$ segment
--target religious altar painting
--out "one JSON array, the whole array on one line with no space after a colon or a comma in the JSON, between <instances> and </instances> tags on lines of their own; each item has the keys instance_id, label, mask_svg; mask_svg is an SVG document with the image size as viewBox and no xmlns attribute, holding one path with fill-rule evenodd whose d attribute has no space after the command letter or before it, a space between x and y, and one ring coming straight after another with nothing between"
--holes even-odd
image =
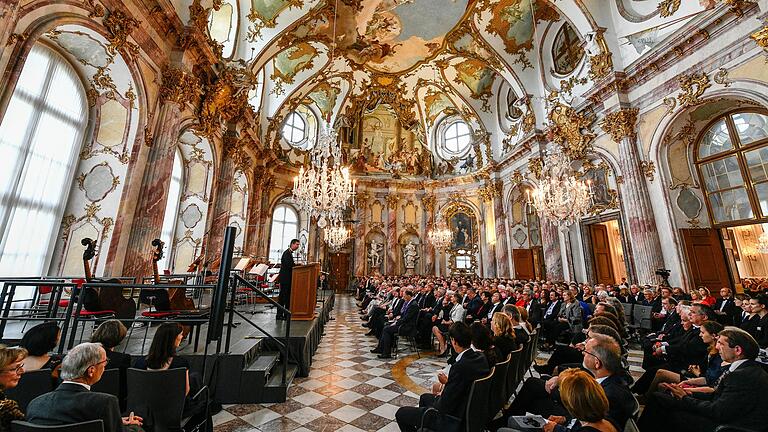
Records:
<instances>
[{"instance_id":1,"label":"religious altar painting","mask_svg":"<svg viewBox=\"0 0 768 432\"><path fill-rule=\"evenodd\" d=\"M511 54L516 54L532 49L533 29L533 16L535 15L537 22L542 20L555 21L560 19L559 14L555 8L546 0L525 1L521 0L500 0L491 7L492 17L486 28L487 31L496 34L502 38L507 52ZM532 2L535 6L532 14L531 6Z\"/></svg>"},{"instance_id":2,"label":"religious altar painting","mask_svg":"<svg viewBox=\"0 0 768 432\"><path fill-rule=\"evenodd\" d=\"M437 55L442 49L447 34L464 20L470 11L470 4L474 0L358 0L354 2L339 2L337 29L344 34L340 41L340 47L351 60L378 72L397 73L408 70Z\"/></svg>"},{"instance_id":3,"label":"religious altar painting","mask_svg":"<svg viewBox=\"0 0 768 432\"><path fill-rule=\"evenodd\" d=\"M451 203L444 212L453 236L451 250L456 250L475 249L477 246L477 223L472 210L466 205L459 203Z\"/></svg>"},{"instance_id":4,"label":"religious altar painting","mask_svg":"<svg viewBox=\"0 0 768 432\"><path fill-rule=\"evenodd\" d=\"M583 176L584 180L589 182L593 195L593 204L590 209L590 213L597 214L606 210L618 208L618 194L616 190L611 188L608 176L609 172L609 168L607 164L603 162L596 165L588 164L585 168L585 172Z\"/></svg>"}]
</instances>

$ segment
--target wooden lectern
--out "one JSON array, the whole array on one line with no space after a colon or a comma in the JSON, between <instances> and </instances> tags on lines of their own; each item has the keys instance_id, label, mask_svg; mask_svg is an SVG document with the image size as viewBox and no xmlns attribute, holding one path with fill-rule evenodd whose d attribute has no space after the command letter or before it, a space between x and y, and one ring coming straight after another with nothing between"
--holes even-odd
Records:
<instances>
[{"instance_id":1,"label":"wooden lectern","mask_svg":"<svg viewBox=\"0 0 768 432\"><path fill-rule=\"evenodd\" d=\"M292 276L290 306L292 320L313 320L315 316L315 312L317 295L317 282L319 275L320 267L320 263L312 263L305 265L297 265L292 268Z\"/></svg>"}]
</instances>

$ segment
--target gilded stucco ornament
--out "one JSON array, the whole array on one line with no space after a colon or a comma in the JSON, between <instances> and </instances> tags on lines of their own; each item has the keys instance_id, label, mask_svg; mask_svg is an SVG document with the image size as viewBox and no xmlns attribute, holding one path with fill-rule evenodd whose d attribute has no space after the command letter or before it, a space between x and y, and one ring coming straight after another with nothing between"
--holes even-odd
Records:
<instances>
[{"instance_id":1,"label":"gilded stucco ornament","mask_svg":"<svg viewBox=\"0 0 768 432\"><path fill-rule=\"evenodd\" d=\"M762 28L749 36L757 43L758 46L762 47L768 57L768 24ZM768 58L765 60L768 61Z\"/></svg>"},{"instance_id":2,"label":"gilded stucco ornament","mask_svg":"<svg viewBox=\"0 0 768 432\"><path fill-rule=\"evenodd\" d=\"M663 0L658 4L657 9L659 11L659 15L663 18L669 17L676 13L680 7L681 3L681 0Z\"/></svg>"},{"instance_id":3,"label":"gilded stucco ornament","mask_svg":"<svg viewBox=\"0 0 768 432\"><path fill-rule=\"evenodd\" d=\"M386 196L386 201L389 209L395 209L400 199L400 196L396 194L390 194Z\"/></svg>"},{"instance_id":4,"label":"gilded stucco ornament","mask_svg":"<svg viewBox=\"0 0 768 432\"><path fill-rule=\"evenodd\" d=\"M606 115L600 125L603 130L611 136L612 140L618 143L624 138L628 138L632 139L636 138L636 130L635 125L637 121L637 116L639 111L636 107L629 109L621 109L615 112Z\"/></svg>"},{"instance_id":5,"label":"gilded stucco ornament","mask_svg":"<svg viewBox=\"0 0 768 432\"><path fill-rule=\"evenodd\" d=\"M703 94L711 85L710 80L706 73L702 72L701 73L685 74L678 77L678 79L682 92L677 98L681 108L684 108L696 105L700 103L700 98Z\"/></svg>"},{"instance_id":6,"label":"gilded stucco ornament","mask_svg":"<svg viewBox=\"0 0 768 432\"><path fill-rule=\"evenodd\" d=\"M589 61L590 65L589 74L590 79L594 80L602 78L610 74L613 70L612 54L609 49L604 37L604 33L605 29L599 29L588 35L592 40L587 42L587 51L589 55Z\"/></svg>"},{"instance_id":7,"label":"gilded stucco ornament","mask_svg":"<svg viewBox=\"0 0 768 432\"><path fill-rule=\"evenodd\" d=\"M655 168L655 163L652 161L641 161L641 165L640 163L641 170L649 181L653 181L655 176L656 166Z\"/></svg>"},{"instance_id":8,"label":"gilded stucco ornament","mask_svg":"<svg viewBox=\"0 0 768 432\"><path fill-rule=\"evenodd\" d=\"M543 159L540 157L536 157L534 158L530 158L527 165L528 171L532 174L535 179L541 179L543 172Z\"/></svg>"},{"instance_id":9,"label":"gilded stucco ornament","mask_svg":"<svg viewBox=\"0 0 768 432\"><path fill-rule=\"evenodd\" d=\"M436 201L436 197L432 194L428 194L423 196L421 200L423 205L424 209L431 213L433 213L435 209Z\"/></svg>"},{"instance_id":10,"label":"gilded stucco ornament","mask_svg":"<svg viewBox=\"0 0 768 432\"><path fill-rule=\"evenodd\" d=\"M724 68L719 68L717 72L713 76L713 81L718 84L722 85L725 87L729 87L732 85L733 81L729 79L728 74L728 70Z\"/></svg>"},{"instance_id":11,"label":"gilded stucco ornament","mask_svg":"<svg viewBox=\"0 0 768 432\"><path fill-rule=\"evenodd\" d=\"M548 117L551 124L549 131L549 135L552 141L561 146L565 154L572 159L582 159L591 148L591 141L595 138L595 134L589 129L594 120L581 113L578 112L573 108L558 101L550 111Z\"/></svg>"},{"instance_id":12,"label":"gilded stucco ornament","mask_svg":"<svg viewBox=\"0 0 768 432\"><path fill-rule=\"evenodd\" d=\"M162 84L160 87L160 96L163 101L167 101L182 105L189 103L194 103L200 92L200 83L197 77L187 72L175 67L168 67L164 69L162 76Z\"/></svg>"},{"instance_id":13,"label":"gilded stucco ornament","mask_svg":"<svg viewBox=\"0 0 768 432\"><path fill-rule=\"evenodd\" d=\"M195 129L203 135L210 138L221 128L222 122L235 122L242 117L246 109L249 109L248 94L256 85L257 79L247 67L242 68L230 66L222 70L218 80L207 89L198 115L198 124Z\"/></svg>"},{"instance_id":14,"label":"gilded stucco ornament","mask_svg":"<svg viewBox=\"0 0 768 432\"><path fill-rule=\"evenodd\" d=\"M138 53L138 46L127 39L131 34L139 25L139 21L131 17L119 10L110 11L103 21L104 25L110 33L107 37L108 43L106 49L109 55L115 57L123 48L127 52L134 55Z\"/></svg>"}]
</instances>

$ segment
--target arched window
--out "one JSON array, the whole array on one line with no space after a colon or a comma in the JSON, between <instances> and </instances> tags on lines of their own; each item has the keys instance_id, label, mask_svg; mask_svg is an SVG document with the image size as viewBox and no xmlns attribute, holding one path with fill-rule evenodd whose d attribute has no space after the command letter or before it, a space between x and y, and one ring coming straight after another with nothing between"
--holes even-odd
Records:
<instances>
[{"instance_id":1,"label":"arched window","mask_svg":"<svg viewBox=\"0 0 768 432\"><path fill-rule=\"evenodd\" d=\"M55 51L38 43L29 53L0 127L0 234L0 273L4 276L46 274L76 165L77 158L88 129L88 107L85 90L75 70L70 63Z\"/></svg>"},{"instance_id":2,"label":"arched window","mask_svg":"<svg viewBox=\"0 0 768 432\"><path fill-rule=\"evenodd\" d=\"M513 89L509 89L507 93L506 101L507 109L507 117L512 120L518 120L523 114L521 109L516 106L516 104L519 98Z\"/></svg>"},{"instance_id":3,"label":"arched window","mask_svg":"<svg viewBox=\"0 0 768 432\"><path fill-rule=\"evenodd\" d=\"M467 124L463 121L457 120L448 125L443 132L442 136L443 146L446 156L451 157L459 156L467 150L471 142L471 130Z\"/></svg>"},{"instance_id":4,"label":"arched window","mask_svg":"<svg viewBox=\"0 0 768 432\"><path fill-rule=\"evenodd\" d=\"M269 261L275 263L280 261L283 251L288 248L291 240L298 237L299 221L297 211L291 206L280 203L275 209L273 213L269 252Z\"/></svg>"},{"instance_id":5,"label":"arched window","mask_svg":"<svg viewBox=\"0 0 768 432\"><path fill-rule=\"evenodd\" d=\"M176 224L181 196L181 192L183 176L183 159L180 151L177 147L175 154L170 184L168 188L168 193L161 234L161 239L165 244L165 253L163 259L158 262L158 268L162 270L170 269L170 265L173 261L169 258L172 252L174 237L174 231Z\"/></svg>"},{"instance_id":6,"label":"arched window","mask_svg":"<svg viewBox=\"0 0 768 432\"><path fill-rule=\"evenodd\" d=\"M285 140L293 145L298 144L306 138L306 122L302 115L296 112L292 112L287 118L283 126L282 134Z\"/></svg>"},{"instance_id":7,"label":"arched window","mask_svg":"<svg viewBox=\"0 0 768 432\"><path fill-rule=\"evenodd\" d=\"M552 56L556 73L563 75L570 74L578 65L584 56L584 52L581 41L576 32L570 24L566 21L562 26L555 37L552 49Z\"/></svg>"},{"instance_id":8,"label":"arched window","mask_svg":"<svg viewBox=\"0 0 768 432\"><path fill-rule=\"evenodd\" d=\"M734 112L721 117L712 122L699 139L696 149L696 163L706 195L712 221L716 225L738 224L739 221L753 220L768 221L768 114L755 112Z\"/></svg>"}]
</instances>

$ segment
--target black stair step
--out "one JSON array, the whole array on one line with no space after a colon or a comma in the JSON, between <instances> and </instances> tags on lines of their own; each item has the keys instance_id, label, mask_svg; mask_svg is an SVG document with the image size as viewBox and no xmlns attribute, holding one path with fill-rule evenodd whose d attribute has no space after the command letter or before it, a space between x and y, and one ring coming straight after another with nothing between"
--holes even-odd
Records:
<instances>
[{"instance_id":1,"label":"black stair step","mask_svg":"<svg viewBox=\"0 0 768 432\"><path fill-rule=\"evenodd\" d=\"M266 385L263 390L261 401L263 403L279 403L287 401L287 390L292 383L297 373L298 369L297 365L288 364L286 372L286 376L285 385L282 384L283 370L282 363L278 362L273 368Z\"/></svg>"},{"instance_id":2,"label":"black stair step","mask_svg":"<svg viewBox=\"0 0 768 432\"><path fill-rule=\"evenodd\" d=\"M273 352L264 352L259 354L252 364L245 369L249 371L263 372L266 376L270 371L279 360L279 353Z\"/></svg>"}]
</instances>

